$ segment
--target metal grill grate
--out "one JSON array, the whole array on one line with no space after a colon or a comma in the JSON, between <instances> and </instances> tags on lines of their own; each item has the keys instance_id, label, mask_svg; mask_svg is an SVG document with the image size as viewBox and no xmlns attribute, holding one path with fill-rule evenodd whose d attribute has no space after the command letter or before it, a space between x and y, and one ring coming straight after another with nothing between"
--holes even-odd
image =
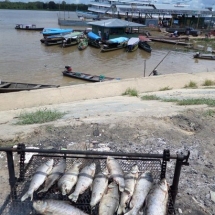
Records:
<instances>
[{"instance_id":1,"label":"metal grill grate","mask_svg":"<svg viewBox=\"0 0 215 215\"><path fill-rule=\"evenodd\" d=\"M62 156L56 155L34 155L31 159L29 163L25 168L24 180L17 182L15 187L11 194L10 199L8 203L2 213L2 215L35 215L37 214L32 207L32 203L29 198L23 202L20 201L21 197L26 193L29 187L32 177L39 166L51 158L47 156L51 156L54 160L54 164L58 163L61 158L66 158L67 170L71 167L74 162L82 161L82 167L86 166L93 162L97 163L96 164L96 173L102 170L106 167L106 157L75 157L77 158L71 157ZM160 180L161 170L161 159L149 159L133 158L129 158L117 157L118 161L122 168L125 173L130 171L133 165L138 165L140 173L145 171L150 170L156 183ZM98 206L92 210L89 204L91 195L91 193L89 189L83 193L85 194L80 195L76 203L71 202L74 206L80 209L89 214L94 215L98 215ZM50 188L48 192L36 194L38 193L34 191L34 200L50 199L63 200L69 200L67 196L62 196L58 189L57 183ZM170 197L168 211L167 215L171 215L175 214L174 208ZM43 188L40 186L39 190Z\"/></svg>"}]
</instances>

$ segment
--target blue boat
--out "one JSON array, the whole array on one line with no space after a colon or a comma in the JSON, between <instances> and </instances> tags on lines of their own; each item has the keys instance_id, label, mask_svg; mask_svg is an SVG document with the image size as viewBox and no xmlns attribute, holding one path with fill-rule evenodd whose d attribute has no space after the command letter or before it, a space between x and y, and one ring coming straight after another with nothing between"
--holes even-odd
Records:
<instances>
[{"instance_id":1,"label":"blue boat","mask_svg":"<svg viewBox=\"0 0 215 215\"><path fill-rule=\"evenodd\" d=\"M128 42L129 38L125 37L120 37L116 38L110 39L106 42L111 43L119 43Z\"/></svg>"},{"instance_id":2,"label":"blue boat","mask_svg":"<svg viewBox=\"0 0 215 215\"><path fill-rule=\"evenodd\" d=\"M96 34L92 32L88 32L87 36L88 36L89 39L100 40L101 40L101 37Z\"/></svg>"},{"instance_id":3,"label":"blue boat","mask_svg":"<svg viewBox=\"0 0 215 215\"><path fill-rule=\"evenodd\" d=\"M103 52L111 51L119 49L124 48L127 46L127 41L128 43L129 38L125 37L117 37L119 38L115 38L107 40L101 49L102 53Z\"/></svg>"},{"instance_id":4,"label":"blue boat","mask_svg":"<svg viewBox=\"0 0 215 215\"><path fill-rule=\"evenodd\" d=\"M53 35L64 34L70 33L74 30L72 29L67 29L53 28L44 28L42 32L41 32L43 35L45 37Z\"/></svg>"},{"instance_id":5,"label":"blue boat","mask_svg":"<svg viewBox=\"0 0 215 215\"><path fill-rule=\"evenodd\" d=\"M92 32L88 32L87 36L88 38L88 45L98 48L101 48L101 37Z\"/></svg>"}]
</instances>

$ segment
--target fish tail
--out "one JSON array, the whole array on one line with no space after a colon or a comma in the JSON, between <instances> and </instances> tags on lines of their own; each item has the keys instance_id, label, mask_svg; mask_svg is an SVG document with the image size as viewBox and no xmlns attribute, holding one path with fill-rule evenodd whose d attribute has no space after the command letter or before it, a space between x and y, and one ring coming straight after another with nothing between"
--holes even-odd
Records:
<instances>
[{"instance_id":1,"label":"fish tail","mask_svg":"<svg viewBox=\"0 0 215 215\"><path fill-rule=\"evenodd\" d=\"M40 190L38 193L46 192L48 189L44 188L45 189Z\"/></svg>"},{"instance_id":2,"label":"fish tail","mask_svg":"<svg viewBox=\"0 0 215 215\"><path fill-rule=\"evenodd\" d=\"M119 205L117 212L117 215L119 215L123 213L123 210L121 206Z\"/></svg>"},{"instance_id":3,"label":"fish tail","mask_svg":"<svg viewBox=\"0 0 215 215\"><path fill-rule=\"evenodd\" d=\"M66 184L63 184L62 187L62 195L66 195L67 193L67 191Z\"/></svg>"},{"instance_id":4,"label":"fish tail","mask_svg":"<svg viewBox=\"0 0 215 215\"><path fill-rule=\"evenodd\" d=\"M74 192L75 193L73 193L67 197L70 199L74 202L76 202L78 198L79 195Z\"/></svg>"},{"instance_id":5,"label":"fish tail","mask_svg":"<svg viewBox=\"0 0 215 215\"><path fill-rule=\"evenodd\" d=\"M125 186L119 186L120 193L121 191L122 193L125 189Z\"/></svg>"},{"instance_id":6,"label":"fish tail","mask_svg":"<svg viewBox=\"0 0 215 215\"><path fill-rule=\"evenodd\" d=\"M127 215L136 215L138 213L134 213L135 211L133 209L124 214Z\"/></svg>"},{"instance_id":7,"label":"fish tail","mask_svg":"<svg viewBox=\"0 0 215 215\"><path fill-rule=\"evenodd\" d=\"M22 195L21 201L23 201L29 197L29 195L27 191L23 196Z\"/></svg>"}]
</instances>

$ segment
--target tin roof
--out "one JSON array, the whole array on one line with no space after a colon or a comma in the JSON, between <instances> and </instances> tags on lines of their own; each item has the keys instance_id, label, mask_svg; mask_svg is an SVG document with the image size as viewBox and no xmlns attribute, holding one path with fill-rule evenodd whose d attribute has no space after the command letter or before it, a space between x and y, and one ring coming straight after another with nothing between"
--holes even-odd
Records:
<instances>
[{"instance_id":1,"label":"tin roof","mask_svg":"<svg viewBox=\"0 0 215 215\"><path fill-rule=\"evenodd\" d=\"M144 25L137 23L127 21L119 19L118 19L114 18L116 19L100 20L101 21L88 22L87 24L96 26L105 27L113 28L120 27L144 27L147 25Z\"/></svg>"}]
</instances>

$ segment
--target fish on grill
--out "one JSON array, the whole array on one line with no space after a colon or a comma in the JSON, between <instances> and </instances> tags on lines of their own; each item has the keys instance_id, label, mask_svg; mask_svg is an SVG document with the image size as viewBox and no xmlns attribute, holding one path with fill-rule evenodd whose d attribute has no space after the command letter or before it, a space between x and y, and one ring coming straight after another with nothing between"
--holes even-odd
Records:
<instances>
[{"instance_id":1,"label":"fish on grill","mask_svg":"<svg viewBox=\"0 0 215 215\"><path fill-rule=\"evenodd\" d=\"M114 182L115 180L116 182L119 186L120 193L121 192L123 192L125 188L124 174L122 169L120 165L117 160L110 156L108 156L107 159L107 167L110 173L110 177L113 178Z\"/></svg>"},{"instance_id":2,"label":"fish on grill","mask_svg":"<svg viewBox=\"0 0 215 215\"><path fill-rule=\"evenodd\" d=\"M83 194L85 190L92 185L93 180L95 173L96 168L96 164L94 163L93 163L88 166L85 166L80 172L78 178L77 184L76 184L74 192L70 195L67 197L70 199L75 202L76 202L80 194Z\"/></svg>"},{"instance_id":3,"label":"fish on grill","mask_svg":"<svg viewBox=\"0 0 215 215\"><path fill-rule=\"evenodd\" d=\"M147 172L142 173L138 179L138 180L135 186L133 195L131 200L130 205L131 210L124 214L127 215L137 215L142 207L143 207L143 204L153 184L153 179L152 175L149 171L145 171Z\"/></svg>"},{"instance_id":4,"label":"fish on grill","mask_svg":"<svg viewBox=\"0 0 215 215\"><path fill-rule=\"evenodd\" d=\"M78 163L74 163L70 169L64 173L64 175L59 179L58 183L58 187L62 193L62 195L64 195L69 194L76 183L77 183L79 171L80 171L80 168L82 164L81 162L76 162Z\"/></svg>"},{"instance_id":5,"label":"fish on grill","mask_svg":"<svg viewBox=\"0 0 215 215\"><path fill-rule=\"evenodd\" d=\"M145 212L146 215L157 215L157 214L161 215L165 215L167 211L168 205L167 206L168 200L168 185L166 180L165 178L163 179L151 189L146 199L146 203Z\"/></svg>"},{"instance_id":6,"label":"fish on grill","mask_svg":"<svg viewBox=\"0 0 215 215\"><path fill-rule=\"evenodd\" d=\"M54 161L55 160L51 159L41 165L37 168L35 173L30 183L30 185L28 191L22 196L21 201L23 201L29 197L31 197L31 202L33 198L33 193L43 184L46 179L47 176L51 171L53 167Z\"/></svg>"},{"instance_id":7,"label":"fish on grill","mask_svg":"<svg viewBox=\"0 0 215 215\"><path fill-rule=\"evenodd\" d=\"M130 200L133 194L136 182L138 178L138 166L136 165L132 167L131 171L126 174L125 175L125 189L122 193L120 198L120 202L119 207L117 213L117 214L121 214L126 212L126 207Z\"/></svg>"},{"instance_id":8,"label":"fish on grill","mask_svg":"<svg viewBox=\"0 0 215 215\"><path fill-rule=\"evenodd\" d=\"M38 213L44 215L87 215L86 213L79 209L69 204L68 202L60 200L54 200L48 199L50 200L42 200L34 201L33 203L33 207L37 212Z\"/></svg>"},{"instance_id":9,"label":"fish on grill","mask_svg":"<svg viewBox=\"0 0 215 215\"><path fill-rule=\"evenodd\" d=\"M119 205L119 195L118 186L116 182L115 181L111 183L108 186L107 192L104 194L100 202L99 207L99 215L112 215L116 212Z\"/></svg>"},{"instance_id":10,"label":"fish on grill","mask_svg":"<svg viewBox=\"0 0 215 215\"><path fill-rule=\"evenodd\" d=\"M63 159L62 160L58 162L56 166L54 166L51 172L48 176L45 182L44 188L37 193L44 192L48 191L51 186L61 177L64 172L66 168L66 161L67 160Z\"/></svg>"},{"instance_id":11,"label":"fish on grill","mask_svg":"<svg viewBox=\"0 0 215 215\"><path fill-rule=\"evenodd\" d=\"M108 175L109 173L106 167L104 170L95 175L95 177L93 181L92 190L90 205L93 208L101 199L107 189L108 183Z\"/></svg>"}]
</instances>

